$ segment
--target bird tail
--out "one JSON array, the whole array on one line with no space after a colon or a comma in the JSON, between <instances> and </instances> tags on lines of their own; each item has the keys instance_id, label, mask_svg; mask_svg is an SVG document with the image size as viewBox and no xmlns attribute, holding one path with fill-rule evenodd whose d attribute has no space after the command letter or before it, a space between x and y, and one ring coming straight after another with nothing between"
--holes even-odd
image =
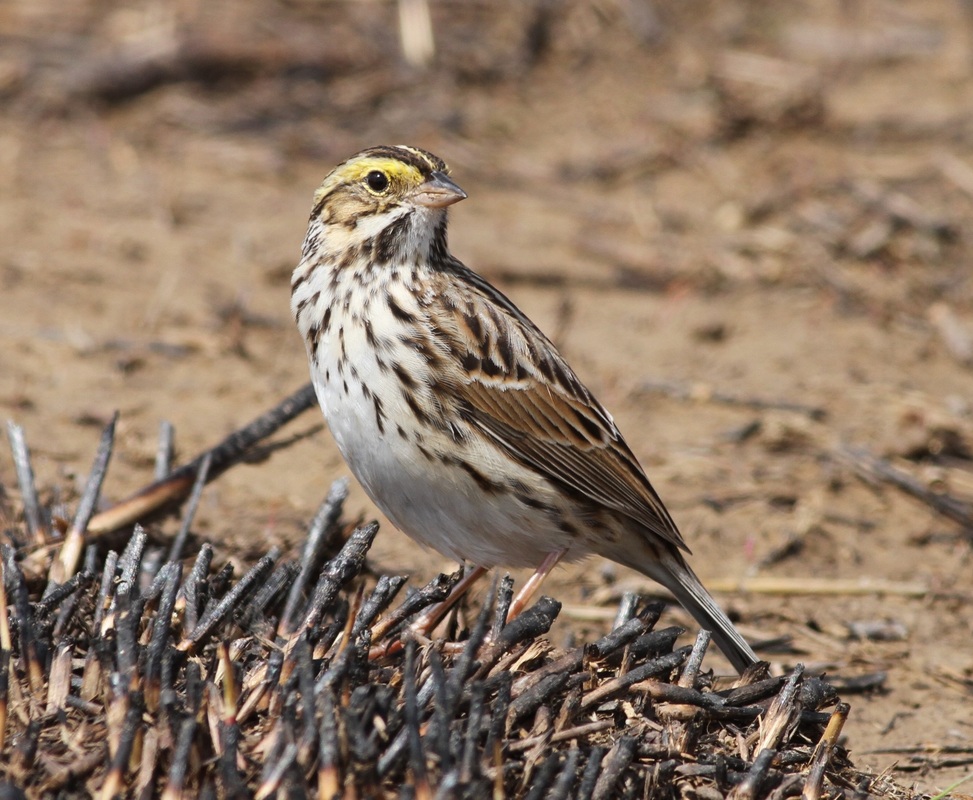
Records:
<instances>
[{"instance_id":1,"label":"bird tail","mask_svg":"<svg viewBox=\"0 0 973 800\"><path fill-rule=\"evenodd\" d=\"M663 554L660 558L644 563L630 565L668 589L701 627L709 631L719 648L739 673L758 661L757 656L679 553L669 551Z\"/></svg>"}]
</instances>

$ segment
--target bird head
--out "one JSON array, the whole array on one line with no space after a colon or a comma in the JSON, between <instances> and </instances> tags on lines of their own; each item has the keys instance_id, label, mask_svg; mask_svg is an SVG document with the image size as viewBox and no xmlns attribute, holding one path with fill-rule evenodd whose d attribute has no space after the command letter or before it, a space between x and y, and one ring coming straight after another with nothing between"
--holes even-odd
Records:
<instances>
[{"instance_id":1,"label":"bird head","mask_svg":"<svg viewBox=\"0 0 973 800\"><path fill-rule=\"evenodd\" d=\"M399 256L426 257L435 241L445 242L446 208L466 197L466 193L449 177L449 168L440 158L424 150L405 146L383 146L366 149L339 164L325 179L315 194L308 235L315 238L315 244L333 252L357 245L370 251L373 261L384 262Z\"/></svg>"}]
</instances>

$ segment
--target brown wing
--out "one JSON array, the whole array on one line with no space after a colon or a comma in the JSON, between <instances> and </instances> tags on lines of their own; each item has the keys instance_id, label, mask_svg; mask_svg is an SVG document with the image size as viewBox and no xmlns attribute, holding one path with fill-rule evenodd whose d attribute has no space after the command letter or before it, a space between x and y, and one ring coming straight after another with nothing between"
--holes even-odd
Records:
<instances>
[{"instance_id":1,"label":"brown wing","mask_svg":"<svg viewBox=\"0 0 973 800\"><path fill-rule=\"evenodd\" d=\"M553 482L575 492L586 499L626 515L671 544L689 552L676 526L607 412L580 381L544 334L499 291L459 264L456 273L473 290L459 307L448 304L436 314L440 326L434 335L447 339L449 351L463 362L465 381L445 382L444 389L450 393L468 422L490 437L511 456Z\"/></svg>"}]
</instances>

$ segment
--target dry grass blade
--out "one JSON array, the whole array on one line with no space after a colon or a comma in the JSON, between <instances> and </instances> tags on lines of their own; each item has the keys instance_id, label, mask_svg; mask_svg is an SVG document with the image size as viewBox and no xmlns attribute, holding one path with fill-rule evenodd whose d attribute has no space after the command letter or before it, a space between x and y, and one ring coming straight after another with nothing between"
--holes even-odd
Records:
<instances>
[{"instance_id":1,"label":"dry grass blade","mask_svg":"<svg viewBox=\"0 0 973 800\"><path fill-rule=\"evenodd\" d=\"M802 793L802 800L819 800L822 794L825 771L829 764L850 709L848 703L839 703L812 755L810 768L807 780Z\"/></svg>"}]
</instances>

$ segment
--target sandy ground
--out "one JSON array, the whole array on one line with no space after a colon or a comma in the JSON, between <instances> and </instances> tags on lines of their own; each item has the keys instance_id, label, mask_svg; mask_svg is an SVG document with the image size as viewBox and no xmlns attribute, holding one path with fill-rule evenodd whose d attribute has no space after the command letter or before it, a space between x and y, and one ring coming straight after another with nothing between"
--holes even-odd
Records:
<instances>
[{"instance_id":1,"label":"sandy ground","mask_svg":"<svg viewBox=\"0 0 973 800\"><path fill-rule=\"evenodd\" d=\"M446 157L469 196L452 214L452 250L509 294L556 342L617 421L694 548L694 564L776 672L802 662L845 681L882 672L879 690L844 695L853 704L845 740L858 767L895 770L900 782L933 793L970 774L973 757L973 566L970 531L886 484L865 485L837 454L849 443L889 458L934 491L973 499L973 266L973 23L963 4L905 0L768 4L758 2L432 3L436 54L427 68L404 63L394 4L253 0L237 3L11 1L0 9L0 414L25 426L41 486L71 509L105 419L119 409L119 444L105 499L119 499L150 479L158 424L173 422L181 458L189 458L307 381L304 351L288 312L289 275L297 258L313 190L334 163L369 144L408 142ZM299 439L260 463L237 467L207 489L195 531L243 561L277 544L293 549L332 479L347 473L318 415L309 413L281 434ZM545 588L568 607L553 636L592 636L605 629L618 591L657 589L633 573L594 561L560 570ZM410 573L417 582L453 566L386 525L371 556L375 570ZM12 462L1 450L0 483L16 499ZM356 486L348 513L372 517L375 509ZM877 622L890 641L855 637L856 625ZM689 388L687 398L659 385Z\"/></svg>"}]
</instances>

